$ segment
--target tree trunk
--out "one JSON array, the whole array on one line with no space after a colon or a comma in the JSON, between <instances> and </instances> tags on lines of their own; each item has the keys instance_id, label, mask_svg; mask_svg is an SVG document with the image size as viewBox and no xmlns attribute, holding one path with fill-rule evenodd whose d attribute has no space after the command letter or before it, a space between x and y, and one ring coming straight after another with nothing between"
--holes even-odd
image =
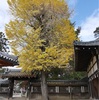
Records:
<instances>
[{"instance_id":1,"label":"tree trunk","mask_svg":"<svg viewBox=\"0 0 99 100\"><path fill-rule=\"evenodd\" d=\"M43 71L41 73L41 88L42 96L43 100L49 100L48 94L47 83L46 77L46 73L47 72Z\"/></svg>"}]
</instances>

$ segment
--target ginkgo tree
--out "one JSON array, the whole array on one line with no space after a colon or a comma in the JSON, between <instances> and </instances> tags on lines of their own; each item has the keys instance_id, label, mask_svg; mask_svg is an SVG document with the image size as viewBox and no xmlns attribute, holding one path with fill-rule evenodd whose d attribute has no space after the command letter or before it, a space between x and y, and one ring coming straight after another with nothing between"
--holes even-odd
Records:
<instances>
[{"instance_id":1,"label":"ginkgo tree","mask_svg":"<svg viewBox=\"0 0 99 100\"><path fill-rule=\"evenodd\" d=\"M51 70L53 68L66 68L66 64L68 64L69 59L71 55L73 52L73 42L76 38L76 34L75 33L74 28L69 19L71 14L69 11L68 6L65 0L8 0L9 7L11 12L13 16L13 20L10 21L9 24L6 25L6 33L8 37L11 42L11 46L14 53L19 56L19 63L21 68L22 66L23 70L24 71L29 72L33 71L37 71L41 72L41 87L43 100L48 100L48 96L46 80L46 72Z\"/></svg>"}]
</instances>

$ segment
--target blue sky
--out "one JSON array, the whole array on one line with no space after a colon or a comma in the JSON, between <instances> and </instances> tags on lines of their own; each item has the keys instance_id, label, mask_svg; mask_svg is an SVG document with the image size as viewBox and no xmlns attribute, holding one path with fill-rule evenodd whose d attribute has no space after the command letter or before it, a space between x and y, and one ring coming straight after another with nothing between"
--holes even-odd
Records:
<instances>
[{"instance_id":1,"label":"blue sky","mask_svg":"<svg viewBox=\"0 0 99 100\"><path fill-rule=\"evenodd\" d=\"M75 28L78 28L76 27L81 26L81 32L79 36L82 41L91 41L95 39L94 36L93 32L95 29L95 28L99 26L99 0L67 0L69 5L70 9L74 9L74 13L71 19L72 22L75 22Z\"/></svg>"},{"instance_id":2,"label":"blue sky","mask_svg":"<svg viewBox=\"0 0 99 100\"><path fill-rule=\"evenodd\" d=\"M83 21L85 19L91 15L95 10L99 8L99 3L98 5L99 1L99 0L73 0L71 1L76 1L76 4L74 6L74 14L75 14L73 19L72 17L72 21L75 21L77 25L80 25ZM72 0L68 0L70 1Z\"/></svg>"},{"instance_id":3,"label":"blue sky","mask_svg":"<svg viewBox=\"0 0 99 100\"><path fill-rule=\"evenodd\" d=\"M75 22L75 28L78 28L76 27L81 26L81 32L79 36L82 41L89 41L94 40L94 37L93 32L95 29L95 28L99 26L99 0L65 0L68 2L69 8L74 10L74 12L71 18L71 21L74 22ZM4 33L4 28L5 24L9 22L11 18L11 16L9 14L9 10L7 2L7 0L0 0L1 1L0 4L0 31L3 31Z\"/></svg>"}]
</instances>

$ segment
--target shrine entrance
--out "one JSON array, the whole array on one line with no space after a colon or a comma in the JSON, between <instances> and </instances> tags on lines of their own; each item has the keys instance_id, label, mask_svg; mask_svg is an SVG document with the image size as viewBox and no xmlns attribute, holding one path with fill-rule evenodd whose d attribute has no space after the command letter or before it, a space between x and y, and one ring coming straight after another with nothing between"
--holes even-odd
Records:
<instances>
[{"instance_id":1,"label":"shrine entrance","mask_svg":"<svg viewBox=\"0 0 99 100\"><path fill-rule=\"evenodd\" d=\"M14 84L13 93L13 97L26 97L27 95L27 90L28 86L27 88L28 84L28 81L27 80L21 81L23 80L14 80Z\"/></svg>"},{"instance_id":2,"label":"shrine entrance","mask_svg":"<svg viewBox=\"0 0 99 100\"><path fill-rule=\"evenodd\" d=\"M9 71L4 74L2 74L2 78L8 78L9 82L8 87L9 91L8 94L8 98L17 97L23 97L30 98L30 89L31 91L30 81L34 81L35 80L37 75L35 74L23 72L22 73L20 68L20 70L15 70L17 69L13 70L9 70L11 71L7 70Z\"/></svg>"}]
</instances>

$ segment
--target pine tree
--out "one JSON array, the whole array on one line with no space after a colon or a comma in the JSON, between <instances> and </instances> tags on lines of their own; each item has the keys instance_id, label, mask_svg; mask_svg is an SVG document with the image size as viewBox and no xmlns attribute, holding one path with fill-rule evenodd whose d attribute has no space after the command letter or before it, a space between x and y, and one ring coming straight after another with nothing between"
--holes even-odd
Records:
<instances>
[{"instance_id":1,"label":"pine tree","mask_svg":"<svg viewBox=\"0 0 99 100\"><path fill-rule=\"evenodd\" d=\"M99 39L99 27L96 27L95 32L94 30L94 34L95 38Z\"/></svg>"},{"instance_id":2,"label":"pine tree","mask_svg":"<svg viewBox=\"0 0 99 100\"><path fill-rule=\"evenodd\" d=\"M6 38L4 33L2 32L0 32L0 51L5 52L9 52L8 42L7 38Z\"/></svg>"}]
</instances>

